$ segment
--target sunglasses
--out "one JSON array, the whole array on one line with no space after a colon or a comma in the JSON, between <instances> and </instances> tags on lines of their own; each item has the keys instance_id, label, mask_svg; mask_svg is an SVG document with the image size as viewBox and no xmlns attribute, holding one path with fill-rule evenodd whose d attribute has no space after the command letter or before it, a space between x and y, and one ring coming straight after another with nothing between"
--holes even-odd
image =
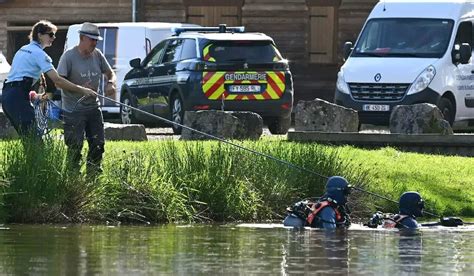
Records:
<instances>
[{"instance_id":1,"label":"sunglasses","mask_svg":"<svg viewBox=\"0 0 474 276\"><path fill-rule=\"evenodd\" d=\"M47 33L43 33L49 35L50 38L54 38L55 37L55 33L54 32L51 32Z\"/></svg>"}]
</instances>

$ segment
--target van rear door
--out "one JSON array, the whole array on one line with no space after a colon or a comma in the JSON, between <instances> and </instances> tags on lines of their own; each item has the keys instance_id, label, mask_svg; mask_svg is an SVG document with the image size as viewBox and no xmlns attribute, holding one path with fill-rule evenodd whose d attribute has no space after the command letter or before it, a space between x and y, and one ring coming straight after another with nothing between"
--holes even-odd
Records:
<instances>
[{"instance_id":1,"label":"van rear door","mask_svg":"<svg viewBox=\"0 0 474 276\"><path fill-rule=\"evenodd\" d=\"M117 76L117 80L115 100L120 101L121 97L121 89L126 73L131 70L129 63L130 60L138 57L143 59L146 55L145 36L145 28L141 26L99 26L101 35L104 39L102 41L98 41L97 48L101 50ZM103 112L119 113L119 106L111 101L101 99L101 103ZM104 85L101 85L101 92L105 89Z\"/></svg>"},{"instance_id":2,"label":"van rear door","mask_svg":"<svg viewBox=\"0 0 474 276\"><path fill-rule=\"evenodd\" d=\"M104 55L107 61L112 68L112 70L116 71L117 59L117 45L118 27L99 27L100 33L104 40L98 40L96 48L100 50ZM105 76L103 76L100 83L98 92L103 95L104 95L106 81L105 80ZM115 106L115 103L112 102L103 98L99 98L102 107Z\"/></svg>"}]
</instances>

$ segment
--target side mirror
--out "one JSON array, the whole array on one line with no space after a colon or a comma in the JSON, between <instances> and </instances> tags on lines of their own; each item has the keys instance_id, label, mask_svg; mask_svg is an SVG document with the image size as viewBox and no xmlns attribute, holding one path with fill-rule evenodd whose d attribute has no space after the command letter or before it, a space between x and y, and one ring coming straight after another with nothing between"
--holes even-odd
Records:
<instances>
[{"instance_id":1,"label":"side mirror","mask_svg":"<svg viewBox=\"0 0 474 276\"><path fill-rule=\"evenodd\" d=\"M455 45L453 50L452 51L452 60L454 64L468 64L472 54L472 50L469 44L467 43L462 43L461 45L457 44Z\"/></svg>"},{"instance_id":2,"label":"side mirror","mask_svg":"<svg viewBox=\"0 0 474 276\"><path fill-rule=\"evenodd\" d=\"M347 60L347 59L351 53L353 49L353 43L349 41L347 41L344 43L343 50L343 57L344 61Z\"/></svg>"},{"instance_id":3,"label":"side mirror","mask_svg":"<svg viewBox=\"0 0 474 276\"><path fill-rule=\"evenodd\" d=\"M131 60L130 59L129 63L132 68L139 68L143 67L141 65L141 60L140 58L136 58Z\"/></svg>"}]
</instances>

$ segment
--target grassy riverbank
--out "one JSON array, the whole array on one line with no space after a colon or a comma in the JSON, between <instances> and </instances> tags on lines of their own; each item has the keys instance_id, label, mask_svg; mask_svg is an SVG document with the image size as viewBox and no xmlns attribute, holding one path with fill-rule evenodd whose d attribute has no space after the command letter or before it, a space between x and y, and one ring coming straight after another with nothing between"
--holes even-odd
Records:
<instances>
[{"instance_id":1,"label":"grassy riverbank","mask_svg":"<svg viewBox=\"0 0 474 276\"><path fill-rule=\"evenodd\" d=\"M46 142L44 148L30 147L25 152L19 141L1 141L0 149L0 222L146 222L237 221L260 221L282 218L286 206L301 198L321 195L324 188L325 179L266 158L216 142L153 141L136 143L126 142L108 142L103 166L104 172L98 178L89 178L82 173L76 173L68 169L65 149L61 141ZM363 188L397 199L402 192L408 190L420 190L433 211L450 215L474 216L473 203L473 176L467 172L474 164L473 158L448 157L401 153L392 149L369 151L345 147L339 148L266 139L258 142L242 142L244 146L289 162L325 176L339 174ZM351 198L356 215L364 216L368 205L371 213L377 205L384 211L394 211L397 207L390 203L370 198L361 193L355 193Z\"/></svg>"},{"instance_id":2,"label":"grassy riverbank","mask_svg":"<svg viewBox=\"0 0 474 276\"><path fill-rule=\"evenodd\" d=\"M426 206L434 212L448 216L453 215L469 217L474 217L474 158L465 157L433 155L401 152L393 148L386 148L375 150L365 150L347 146L339 148L341 158L353 160L350 163L368 172L370 179L370 190L397 200L399 195L405 191L419 191L426 202ZM377 199L378 204L382 205L387 204Z\"/></svg>"}]
</instances>

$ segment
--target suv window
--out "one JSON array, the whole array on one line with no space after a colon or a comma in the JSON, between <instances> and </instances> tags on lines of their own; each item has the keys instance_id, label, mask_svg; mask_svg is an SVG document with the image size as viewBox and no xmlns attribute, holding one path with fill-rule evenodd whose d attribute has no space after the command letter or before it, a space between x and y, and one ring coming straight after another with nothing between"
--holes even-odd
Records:
<instances>
[{"instance_id":1,"label":"suv window","mask_svg":"<svg viewBox=\"0 0 474 276\"><path fill-rule=\"evenodd\" d=\"M204 47L205 50L209 46L209 56L217 62L240 62L263 63L267 63L283 59L278 51L270 41L212 41L209 45Z\"/></svg>"},{"instance_id":2,"label":"suv window","mask_svg":"<svg viewBox=\"0 0 474 276\"><path fill-rule=\"evenodd\" d=\"M166 49L165 53L163 57L162 63L172 62L181 60L180 59L180 57L183 41L182 39L177 39L173 40L170 40Z\"/></svg>"},{"instance_id":3,"label":"suv window","mask_svg":"<svg viewBox=\"0 0 474 276\"><path fill-rule=\"evenodd\" d=\"M152 51L147 57L144 61L145 67L153 66L154 65L158 64L163 53L166 45L166 41L163 41L158 44L158 45L154 47Z\"/></svg>"},{"instance_id":4,"label":"suv window","mask_svg":"<svg viewBox=\"0 0 474 276\"><path fill-rule=\"evenodd\" d=\"M194 39L184 39L181 55L181 60L183 60L195 58L197 57L196 48L196 43Z\"/></svg>"}]
</instances>

